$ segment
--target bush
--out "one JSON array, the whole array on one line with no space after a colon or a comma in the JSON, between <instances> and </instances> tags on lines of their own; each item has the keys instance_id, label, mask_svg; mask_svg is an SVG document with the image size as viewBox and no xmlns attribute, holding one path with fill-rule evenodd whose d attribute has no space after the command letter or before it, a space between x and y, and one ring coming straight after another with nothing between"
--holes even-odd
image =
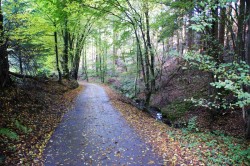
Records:
<instances>
[{"instance_id":1,"label":"bush","mask_svg":"<svg viewBox=\"0 0 250 166\"><path fill-rule=\"evenodd\" d=\"M37 76L43 78L47 78L51 73L52 72L48 69L44 68L40 69L39 69L37 73Z\"/></svg>"},{"instance_id":2,"label":"bush","mask_svg":"<svg viewBox=\"0 0 250 166\"><path fill-rule=\"evenodd\" d=\"M250 93L244 91L242 86L250 86L250 80L249 71L250 67L243 61L239 62L223 63L219 63L213 58L207 55L203 55L194 53L195 52L191 52L186 54L184 58L192 65L203 71L207 72L212 73L214 77L214 81L209 84L216 89L217 89L216 93L212 95L207 98L203 98L195 99L191 98L191 101L197 105L207 107L211 109L233 109L238 107L242 108L250 104ZM234 97L227 98L230 94Z\"/></svg>"},{"instance_id":3,"label":"bush","mask_svg":"<svg viewBox=\"0 0 250 166\"><path fill-rule=\"evenodd\" d=\"M127 77L120 79L120 86L115 88L117 88L117 90L118 90L127 97L132 98L136 97L135 96L135 90L134 85L135 87L134 80L134 79L128 76Z\"/></svg>"},{"instance_id":4,"label":"bush","mask_svg":"<svg viewBox=\"0 0 250 166\"><path fill-rule=\"evenodd\" d=\"M193 104L191 103L193 102L185 101L175 101L173 102L166 107L162 109L162 111L163 117L168 119L172 121L174 121L180 118L188 111L189 111Z\"/></svg>"},{"instance_id":5,"label":"bush","mask_svg":"<svg viewBox=\"0 0 250 166\"><path fill-rule=\"evenodd\" d=\"M188 123L187 130L190 131L199 131L197 127L196 120L197 120L197 116L193 116L195 117L190 118Z\"/></svg>"}]
</instances>

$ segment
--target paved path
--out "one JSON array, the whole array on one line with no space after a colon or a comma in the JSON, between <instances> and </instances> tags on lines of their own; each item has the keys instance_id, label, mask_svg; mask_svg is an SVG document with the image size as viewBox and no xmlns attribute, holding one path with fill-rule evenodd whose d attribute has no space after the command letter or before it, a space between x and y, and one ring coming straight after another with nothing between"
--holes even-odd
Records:
<instances>
[{"instance_id":1,"label":"paved path","mask_svg":"<svg viewBox=\"0 0 250 166\"><path fill-rule=\"evenodd\" d=\"M46 166L65 165L75 166L92 165L110 166L115 165L161 165L162 159L152 152L151 147L145 144L131 127L127 123L120 113L113 108L103 88L94 84L85 84L85 89L79 96L77 100L75 109L66 114L61 122L53 134L51 139L47 145L44 153L45 163Z\"/></svg>"}]
</instances>

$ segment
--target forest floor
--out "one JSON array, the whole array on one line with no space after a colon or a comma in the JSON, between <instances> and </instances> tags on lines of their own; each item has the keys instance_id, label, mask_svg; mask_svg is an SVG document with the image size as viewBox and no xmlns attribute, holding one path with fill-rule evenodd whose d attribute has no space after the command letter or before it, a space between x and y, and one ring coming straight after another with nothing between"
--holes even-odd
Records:
<instances>
[{"instance_id":1,"label":"forest floor","mask_svg":"<svg viewBox=\"0 0 250 166\"><path fill-rule=\"evenodd\" d=\"M171 127L153 118L146 112L139 110L130 104L121 94L117 93L112 89L108 86L104 86L110 98L112 103L115 107L123 116L127 121L147 143L149 143L158 154L163 157L164 165L250 165L250 143L243 139L237 138L231 136L227 136L219 132L213 132L215 133L200 131L192 120L188 128L178 129Z\"/></svg>"},{"instance_id":2,"label":"forest floor","mask_svg":"<svg viewBox=\"0 0 250 166\"><path fill-rule=\"evenodd\" d=\"M16 80L15 85L5 90L0 92L0 141L0 165L16 165L35 164L42 163L42 152L48 140L64 114L66 112L71 109L74 99L83 88L82 86L75 88L78 86L76 82L63 80L61 85L57 81L47 80L48 81L28 79L26 80Z\"/></svg>"}]
</instances>

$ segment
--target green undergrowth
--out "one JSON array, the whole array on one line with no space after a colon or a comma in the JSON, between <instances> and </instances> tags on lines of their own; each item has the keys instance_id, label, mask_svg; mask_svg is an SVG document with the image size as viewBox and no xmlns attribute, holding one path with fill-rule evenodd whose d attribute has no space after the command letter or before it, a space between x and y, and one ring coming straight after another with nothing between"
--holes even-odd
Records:
<instances>
[{"instance_id":1,"label":"green undergrowth","mask_svg":"<svg viewBox=\"0 0 250 166\"><path fill-rule=\"evenodd\" d=\"M246 140L242 139L235 138L231 136L228 136L219 131L209 132L198 132L195 122L195 118L189 120L188 127L179 132L175 130L167 131L169 137L180 143L180 148L187 148L193 152L194 156L207 165L250 165L250 147Z\"/></svg>"},{"instance_id":2,"label":"green undergrowth","mask_svg":"<svg viewBox=\"0 0 250 166\"><path fill-rule=\"evenodd\" d=\"M162 110L163 117L168 119L172 121L174 121L180 118L188 111L189 111L192 106L192 103L188 101L176 101L172 102L172 103L168 105L164 108Z\"/></svg>"},{"instance_id":3,"label":"green undergrowth","mask_svg":"<svg viewBox=\"0 0 250 166\"><path fill-rule=\"evenodd\" d=\"M27 127L23 125L17 120L15 120L15 127L18 129L22 132L26 134L32 131L32 129Z\"/></svg>"},{"instance_id":4,"label":"green undergrowth","mask_svg":"<svg viewBox=\"0 0 250 166\"><path fill-rule=\"evenodd\" d=\"M19 136L15 130L17 130L22 133L27 134L33 130L27 127L22 124L21 123L20 121L13 119L12 120L12 124L13 122L12 129L8 128L0 128L0 135L4 136L8 139L17 140L19 139Z\"/></svg>"},{"instance_id":5,"label":"green undergrowth","mask_svg":"<svg viewBox=\"0 0 250 166\"><path fill-rule=\"evenodd\" d=\"M19 139L19 137L17 133L8 128L0 128L0 135L4 136L10 139L17 140Z\"/></svg>"}]
</instances>

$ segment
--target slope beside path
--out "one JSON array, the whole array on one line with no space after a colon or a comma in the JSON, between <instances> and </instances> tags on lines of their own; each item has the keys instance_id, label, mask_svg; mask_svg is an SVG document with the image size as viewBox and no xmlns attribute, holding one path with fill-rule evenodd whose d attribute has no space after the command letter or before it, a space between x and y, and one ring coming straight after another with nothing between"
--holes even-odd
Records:
<instances>
[{"instance_id":1,"label":"slope beside path","mask_svg":"<svg viewBox=\"0 0 250 166\"><path fill-rule=\"evenodd\" d=\"M141 139L134 130L128 124L118 111L115 110L111 104L103 88L94 84L85 84L85 89L79 96L76 102L75 109L67 113L53 134L44 152L45 165L69 165L73 166L92 165L162 165L162 160L158 155L153 152L152 148Z\"/></svg>"}]
</instances>

